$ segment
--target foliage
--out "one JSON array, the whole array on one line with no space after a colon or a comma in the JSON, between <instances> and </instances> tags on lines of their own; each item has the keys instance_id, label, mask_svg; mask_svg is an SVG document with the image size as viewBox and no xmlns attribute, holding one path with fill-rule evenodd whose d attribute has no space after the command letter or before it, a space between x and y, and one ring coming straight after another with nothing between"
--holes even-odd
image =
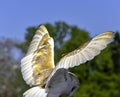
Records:
<instances>
[{"instance_id":1,"label":"foliage","mask_svg":"<svg viewBox=\"0 0 120 97\"><path fill-rule=\"evenodd\" d=\"M13 52L13 48L14 49L16 48L16 44L13 40L9 39L2 39L0 42L0 97L21 97L20 92L21 94L23 87L24 89L24 86L17 84L20 83L21 83L22 78L20 81L18 78L18 73L15 71L20 70L19 63L15 58L15 56L14 58L15 52ZM19 74L21 74L20 71ZM18 51L17 52L18 54Z\"/></svg>"}]
</instances>

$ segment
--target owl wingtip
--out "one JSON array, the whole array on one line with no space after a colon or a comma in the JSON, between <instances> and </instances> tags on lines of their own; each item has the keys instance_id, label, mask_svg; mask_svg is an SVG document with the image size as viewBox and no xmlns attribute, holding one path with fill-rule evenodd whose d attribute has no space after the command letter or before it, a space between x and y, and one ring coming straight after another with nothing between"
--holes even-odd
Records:
<instances>
[{"instance_id":1,"label":"owl wingtip","mask_svg":"<svg viewBox=\"0 0 120 97\"><path fill-rule=\"evenodd\" d=\"M38 24L38 28L42 28L40 29L46 28L44 24L40 24L39 26Z\"/></svg>"},{"instance_id":2,"label":"owl wingtip","mask_svg":"<svg viewBox=\"0 0 120 97\"><path fill-rule=\"evenodd\" d=\"M42 32L44 32L48 33L48 31L44 24L41 24L36 28Z\"/></svg>"}]
</instances>

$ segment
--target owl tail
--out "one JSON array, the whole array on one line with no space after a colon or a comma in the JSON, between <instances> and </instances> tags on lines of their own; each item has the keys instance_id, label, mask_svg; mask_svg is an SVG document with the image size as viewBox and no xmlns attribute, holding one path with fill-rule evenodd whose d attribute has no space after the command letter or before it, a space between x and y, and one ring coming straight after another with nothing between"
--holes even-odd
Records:
<instances>
[{"instance_id":1,"label":"owl tail","mask_svg":"<svg viewBox=\"0 0 120 97\"><path fill-rule=\"evenodd\" d=\"M44 91L46 90L41 88L37 86L35 87L34 87L26 91L23 95L23 97L46 97L47 95L46 91Z\"/></svg>"}]
</instances>

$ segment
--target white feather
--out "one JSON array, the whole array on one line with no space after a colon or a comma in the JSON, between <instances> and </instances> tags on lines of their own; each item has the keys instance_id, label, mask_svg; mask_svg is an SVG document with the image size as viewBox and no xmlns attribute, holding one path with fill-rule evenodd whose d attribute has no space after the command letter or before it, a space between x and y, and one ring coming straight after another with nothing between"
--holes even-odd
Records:
<instances>
[{"instance_id":1,"label":"white feather","mask_svg":"<svg viewBox=\"0 0 120 97\"><path fill-rule=\"evenodd\" d=\"M43 44L39 44L44 40L44 37L47 33L49 37L48 40L48 41L52 48L51 50L55 49L54 48L54 43L53 39L49 36L47 29L42 25L41 25L36 32L35 36L34 34L33 40L32 40L30 45L28 49L28 51L26 55L21 61L21 70L23 77L23 78L26 82L27 84L31 86L34 85L35 85L34 80L35 80L34 77L33 73L35 66L33 66L33 65L35 61L34 62L35 53L37 50L45 46ZM54 68L54 53L52 50L52 53L51 60L53 64L52 64Z\"/></svg>"},{"instance_id":2,"label":"white feather","mask_svg":"<svg viewBox=\"0 0 120 97\"><path fill-rule=\"evenodd\" d=\"M43 89L37 86L38 87L34 87L26 91L23 95L23 97L46 97L47 95L46 91L44 90L46 89Z\"/></svg>"}]
</instances>

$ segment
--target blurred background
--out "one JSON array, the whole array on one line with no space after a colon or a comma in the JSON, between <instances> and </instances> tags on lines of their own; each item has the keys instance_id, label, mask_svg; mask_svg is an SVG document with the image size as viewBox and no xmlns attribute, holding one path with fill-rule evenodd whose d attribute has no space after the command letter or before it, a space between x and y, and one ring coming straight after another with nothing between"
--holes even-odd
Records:
<instances>
[{"instance_id":1,"label":"blurred background","mask_svg":"<svg viewBox=\"0 0 120 97\"><path fill-rule=\"evenodd\" d=\"M95 57L95 59L91 61L71 69L69 70L76 74L79 79L80 83L80 87L73 97L120 97L120 17L120 10L119 12L120 6L120 0L99 0L101 1L93 0L70 0L72 1L64 0L58 1L54 0L50 1L46 0L27 0L23 1L13 0L5 0L0 2L0 97L22 97L23 92L30 88L28 87L24 81L21 74L20 67L20 60L25 54L38 26L41 24L45 24L50 34L55 40L55 64L59 61L63 54L67 53L75 49L85 42L89 40L93 37L103 32L108 31L112 31L116 32L114 40L99 56Z\"/></svg>"}]
</instances>

